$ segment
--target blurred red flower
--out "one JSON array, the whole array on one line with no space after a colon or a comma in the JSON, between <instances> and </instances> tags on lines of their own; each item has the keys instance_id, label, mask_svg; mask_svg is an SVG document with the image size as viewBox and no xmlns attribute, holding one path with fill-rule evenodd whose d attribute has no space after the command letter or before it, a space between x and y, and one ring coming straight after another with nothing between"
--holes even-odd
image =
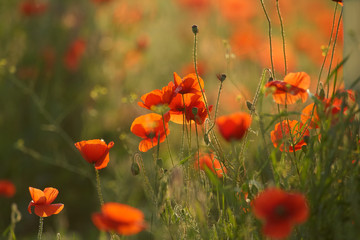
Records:
<instances>
[{"instance_id":1,"label":"blurred red flower","mask_svg":"<svg viewBox=\"0 0 360 240\"><path fill-rule=\"evenodd\" d=\"M22 1L19 6L20 13L24 16L25 16L29 17L43 14L47 9L48 8L48 4L43 2L39 2L32 0L24 0L26 1Z\"/></svg>"},{"instance_id":2,"label":"blurred red flower","mask_svg":"<svg viewBox=\"0 0 360 240\"><path fill-rule=\"evenodd\" d=\"M84 53L86 48L86 42L82 39L77 39L72 42L64 56L64 62L65 66L68 70L75 71L78 67L80 60Z\"/></svg>"},{"instance_id":3,"label":"blurred red flower","mask_svg":"<svg viewBox=\"0 0 360 240\"><path fill-rule=\"evenodd\" d=\"M283 120L282 122L275 125L275 129L271 133L271 140L275 148L279 147L280 151L287 151L291 152L300 150L302 146L307 145L303 138L306 136L311 136L309 131L302 123L295 120ZM286 144L286 150L285 147L285 142Z\"/></svg>"},{"instance_id":4,"label":"blurred red flower","mask_svg":"<svg viewBox=\"0 0 360 240\"><path fill-rule=\"evenodd\" d=\"M274 188L270 188L261 193L254 199L253 204L253 212L256 217L265 221L265 225L263 227L263 233L267 236L273 238L285 238L290 235L291 232L294 225L304 223L307 219L309 215L309 210L308 205L306 199L304 195L299 193L288 193L280 189Z\"/></svg>"},{"instance_id":5,"label":"blurred red flower","mask_svg":"<svg viewBox=\"0 0 360 240\"><path fill-rule=\"evenodd\" d=\"M202 125L207 117L208 117L208 113L202 95L189 93L182 95L178 93L169 105L170 109L170 120L175 123L179 124L183 124L184 113L185 115L186 122L195 121L198 125ZM212 110L213 105L209 105L209 112L213 111Z\"/></svg>"},{"instance_id":6,"label":"blurred red flower","mask_svg":"<svg viewBox=\"0 0 360 240\"><path fill-rule=\"evenodd\" d=\"M305 102L308 96L307 90L310 85L310 77L307 73L303 72L299 72L295 73L290 73L285 76L284 81L273 81L269 82L264 86L275 91L271 94L273 94L273 98L276 103L285 105L286 104L292 104L296 103L296 101L300 99Z\"/></svg>"},{"instance_id":7,"label":"blurred red flower","mask_svg":"<svg viewBox=\"0 0 360 240\"><path fill-rule=\"evenodd\" d=\"M195 67L193 62L189 62L191 63L188 63L181 68L181 75L187 75L193 73L195 73ZM200 76L204 75L206 72L206 66L204 62L200 62L200 60L197 64L197 69L199 77Z\"/></svg>"},{"instance_id":8,"label":"blurred red flower","mask_svg":"<svg viewBox=\"0 0 360 240\"><path fill-rule=\"evenodd\" d=\"M225 19L231 22L235 23L239 21L243 22L251 19L257 15L257 13L258 7L254 1L249 1L229 0L218 0L216 1L219 6L220 13L222 14Z\"/></svg>"},{"instance_id":9,"label":"blurred red flower","mask_svg":"<svg viewBox=\"0 0 360 240\"><path fill-rule=\"evenodd\" d=\"M200 11L205 10L209 8L211 2L210 1L212 0L177 0L177 3L183 7L190 9L197 10L195 11Z\"/></svg>"},{"instance_id":10,"label":"blurred red flower","mask_svg":"<svg viewBox=\"0 0 360 240\"><path fill-rule=\"evenodd\" d=\"M15 185L10 181L8 180L0 180L0 196L3 196L9 198L13 197L15 195L16 191Z\"/></svg>"},{"instance_id":11,"label":"blurred red flower","mask_svg":"<svg viewBox=\"0 0 360 240\"><path fill-rule=\"evenodd\" d=\"M75 143L75 147L79 150L83 158L88 162L93 164L94 162L96 170L97 169L101 169L106 167L109 161L109 150L113 147L114 143L115 142L111 142L107 145L104 140L96 139L93 140L88 140Z\"/></svg>"},{"instance_id":12,"label":"blurred red flower","mask_svg":"<svg viewBox=\"0 0 360 240\"><path fill-rule=\"evenodd\" d=\"M203 79L199 76L199 82L195 73L192 73L187 75L183 78L181 78L175 71L174 73L174 82L177 89L179 89L178 92L178 93L182 94L193 93L197 93L201 92L201 89L204 89L204 83ZM200 81L200 86L199 84Z\"/></svg>"},{"instance_id":13,"label":"blurred red flower","mask_svg":"<svg viewBox=\"0 0 360 240\"><path fill-rule=\"evenodd\" d=\"M52 187L46 188L42 191L38 189L30 187L29 188L30 193L32 200L28 206L28 211L31 215L31 207L34 206L34 213L40 217L46 217L51 216L51 215L60 213L64 207L64 204L58 203L60 204L50 204L54 201L58 194L58 190Z\"/></svg>"},{"instance_id":14,"label":"blurred red flower","mask_svg":"<svg viewBox=\"0 0 360 240\"><path fill-rule=\"evenodd\" d=\"M146 228L146 224L144 220L144 214L140 210L127 205L113 202L109 202L104 204L101 208L101 212L92 214L92 220L94 224L99 230L115 232L122 235L131 235L136 234L140 232Z\"/></svg>"},{"instance_id":15,"label":"blurred red flower","mask_svg":"<svg viewBox=\"0 0 360 240\"><path fill-rule=\"evenodd\" d=\"M203 170L206 168L207 168L217 175L218 178L222 178L227 172L227 171L223 163L221 163L218 159L214 158L214 154L212 153L208 153L206 154L200 154L199 160L194 163L194 165L195 169L199 169Z\"/></svg>"},{"instance_id":16,"label":"blurred red flower","mask_svg":"<svg viewBox=\"0 0 360 240\"><path fill-rule=\"evenodd\" d=\"M216 123L221 134L225 140L229 142L233 140L241 140L247 131L251 124L251 119L250 115L246 113L238 112L239 113L234 113L226 116L222 116L218 118L217 117Z\"/></svg>"},{"instance_id":17,"label":"blurred red flower","mask_svg":"<svg viewBox=\"0 0 360 240\"><path fill-rule=\"evenodd\" d=\"M139 144L139 150L146 153L150 149L155 146L159 143L165 141L166 137L170 132L168 126L169 116L164 114L164 120L161 115L154 113L150 113L136 118L133 122L130 129L132 133L139 137L143 139ZM166 123L164 127L163 121Z\"/></svg>"}]
</instances>

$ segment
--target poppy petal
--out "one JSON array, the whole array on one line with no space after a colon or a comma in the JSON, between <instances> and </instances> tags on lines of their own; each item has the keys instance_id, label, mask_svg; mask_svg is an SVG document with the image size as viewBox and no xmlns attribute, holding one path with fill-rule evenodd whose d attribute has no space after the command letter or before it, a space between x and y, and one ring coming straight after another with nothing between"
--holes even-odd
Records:
<instances>
[{"instance_id":1,"label":"poppy petal","mask_svg":"<svg viewBox=\"0 0 360 240\"><path fill-rule=\"evenodd\" d=\"M34 188L30 187L29 186L29 191L32 199L34 202L34 204L45 204L46 202L46 197L44 193L44 192L39 189Z\"/></svg>"},{"instance_id":2,"label":"poppy petal","mask_svg":"<svg viewBox=\"0 0 360 240\"><path fill-rule=\"evenodd\" d=\"M57 189L53 188L49 187L51 188L45 188L43 192L44 192L46 199L45 205L46 204L51 204L56 198L59 192Z\"/></svg>"},{"instance_id":3,"label":"poppy petal","mask_svg":"<svg viewBox=\"0 0 360 240\"><path fill-rule=\"evenodd\" d=\"M34 206L35 206L33 199L32 202L31 200L28 206L28 211L31 215L32 214L31 207Z\"/></svg>"},{"instance_id":4,"label":"poppy petal","mask_svg":"<svg viewBox=\"0 0 360 240\"><path fill-rule=\"evenodd\" d=\"M267 221L264 226L263 229L264 234L270 237L275 238L284 238L288 236L291 232L293 226L292 225L289 221L285 221L277 222Z\"/></svg>"},{"instance_id":5,"label":"poppy petal","mask_svg":"<svg viewBox=\"0 0 360 240\"><path fill-rule=\"evenodd\" d=\"M64 204L47 204L45 205L35 205L34 212L37 216L42 217L46 217L51 216L51 215L60 213L64 207Z\"/></svg>"},{"instance_id":6,"label":"poppy petal","mask_svg":"<svg viewBox=\"0 0 360 240\"><path fill-rule=\"evenodd\" d=\"M101 209L104 216L114 221L124 223L131 223L141 221L144 217L144 215L140 210L130 206L123 204L113 202L109 202L109 203L104 204Z\"/></svg>"},{"instance_id":7,"label":"poppy petal","mask_svg":"<svg viewBox=\"0 0 360 240\"><path fill-rule=\"evenodd\" d=\"M95 168L99 170L100 169L104 168L108 165L109 159L109 152L105 155L106 156L96 162L95 164Z\"/></svg>"}]
</instances>

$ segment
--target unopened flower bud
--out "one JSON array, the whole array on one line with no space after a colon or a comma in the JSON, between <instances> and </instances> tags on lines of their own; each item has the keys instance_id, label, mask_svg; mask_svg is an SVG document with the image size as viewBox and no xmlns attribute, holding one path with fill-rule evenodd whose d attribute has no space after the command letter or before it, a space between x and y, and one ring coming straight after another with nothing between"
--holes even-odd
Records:
<instances>
[{"instance_id":1,"label":"unopened flower bud","mask_svg":"<svg viewBox=\"0 0 360 240\"><path fill-rule=\"evenodd\" d=\"M217 77L219 81L223 82L226 78L226 74L222 73L223 74L217 74Z\"/></svg>"},{"instance_id":2,"label":"unopened flower bud","mask_svg":"<svg viewBox=\"0 0 360 240\"><path fill-rule=\"evenodd\" d=\"M193 25L192 28L192 32L195 34L199 33L198 32L198 26L197 25Z\"/></svg>"},{"instance_id":3,"label":"unopened flower bud","mask_svg":"<svg viewBox=\"0 0 360 240\"><path fill-rule=\"evenodd\" d=\"M253 109L253 104L249 101L247 99L246 103L247 107L251 112Z\"/></svg>"},{"instance_id":4,"label":"unopened flower bud","mask_svg":"<svg viewBox=\"0 0 360 240\"><path fill-rule=\"evenodd\" d=\"M138 163L137 162L133 162L131 166L131 172L133 176L135 176L139 174L140 172L140 168Z\"/></svg>"}]
</instances>

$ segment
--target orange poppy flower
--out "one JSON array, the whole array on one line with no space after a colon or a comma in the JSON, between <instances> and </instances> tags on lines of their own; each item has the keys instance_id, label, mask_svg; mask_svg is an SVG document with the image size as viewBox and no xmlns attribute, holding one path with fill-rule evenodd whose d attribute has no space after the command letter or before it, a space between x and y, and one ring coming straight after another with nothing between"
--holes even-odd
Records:
<instances>
[{"instance_id":1,"label":"orange poppy flower","mask_svg":"<svg viewBox=\"0 0 360 240\"><path fill-rule=\"evenodd\" d=\"M164 115L165 128L163 123L163 119L161 115L154 113L150 113L136 118L133 122L130 129L133 134L142 138L143 139L139 144L139 150L146 153L150 149L158 144L158 140L161 144L161 142L165 141L166 136L170 133L168 127L169 115ZM166 129L166 134L164 130L164 129Z\"/></svg>"},{"instance_id":2,"label":"orange poppy flower","mask_svg":"<svg viewBox=\"0 0 360 240\"><path fill-rule=\"evenodd\" d=\"M292 104L296 103L296 101L300 99L305 102L308 96L307 90L310 85L310 79L309 75L304 72L298 72L296 73L290 73L285 76L284 81L272 81L267 83L264 87L270 88L274 88L273 97L274 101L278 104Z\"/></svg>"},{"instance_id":3,"label":"orange poppy flower","mask_svg":"<svg viewBox=\"0 0 360 240\"><path fill-rule=\"evenodd\" d=\"M174 73L174 79L175 87L178 89L178 93L182 94L193 93L197 93L202 91L200 90L205 88L204 87L204 83L203 79L199 76L200 84L199 86L199 82L195 73L192 73L187 75L183 78L181 78L175 71ZM201 88L200 87L201 84Z\"/></svg>"},{"instance_id":4,"label":"orange poppy flower","mask_svg":"<svg viewBox=\"0 0 360 240\"><path fill-rule=\"evenodd\" d=\"M146 228L146 224L144 220L144 214L140 210L127 205L113 202L109 202L104 204L101 208L101 213L94 213L92 216L92 220L94 224L99 230L116 232L122 235L131 235L136 234L140 232Z\"/></svg>"},{"instance_id":5,"label":"orange poppy flower","mask_svg":"<svg viewBox=\"0 0 360 240\"><path fill-rule=\"evenodd\" d=\"M25 16L29 17L43 14L47 9L48 7L47 3L40 3L42 2L37 3L36 1L32 0L25 0L27 1L22 1L19 7L19 9L22 15Z\"/></svg>"},{"instance_id":6,"label":"orange poppy flower","mask_svg":"<svg viewBox=\"0 0 360 240\"><path fill-rule=\"evenodd\" d=\"M225 19L231 22L235 23L239 21L244 22L251 19L256 16L258 12L258 8L255 2L253 1L249 1L229 0L218 0L216 1L219 6L220 13L222 14Z\"/></svg>"},{"instance_id":7,"label":"orange poppy flower","mask_svg":"<svg viewBox=\"0 0 360 240\"><path fill-rule=\"evenodd\" d=\"M182 6L182 7L187 8L191 10L201 11L206 10L209 8L211 3L210 0L177 0L177 3Z\"/></svg>"},{"instance_id":8,"label":"orange poppy flower","mask_svg":"<svg viewBox=\"0 0 360 240\"><path fill-rule=\"evenodd\" d=\"M226 168L225 167L218 159L214 158L214 154L212 153L208 153L210 154L201 154L198 162L197 160L194 164L195 169L199 169L199 168L204 171L205 167L209 169L215 174L216 174L218 178L222 178L227 172Z\"/></svg>"},{"instance_id":9,"label":"orange poppy flower","mask_svg":"<svg viewBox=\"0 0 360 240\"><path fill-rule=\"evenodd\" d=\"M4 197L10 198L14 196L16 191L15 185L10 181L6 180L0 180L0 196L6 196Z\"/></svg>"},{"instance_id":10,"label":"orange poppy flower","mask_svg":"<svg viewBox=\"0 0 360 240\"><path fill-rule=\"evenodd\" d=\"M46 217L51 216L51 215L60 213L64 207L64 204L59 203L57 204L50 204L54 201L58 194L58 190L54 188L45 188L44 191L35 188L29 187L30 194L32 199L28 206L28 211L31 215L31 207L34 206L34 212L37 216L42 217Z\"/></svg>"},{"instance_id":11,"label":"orange poppy flower","mask_svg":"<svg viewBox=\"0 0 360 240\"><path fill-rule=\"evenodd\" d=\"M93 140L91 140L83 141L75 143L75 147L79 150L82 156L86 161L90 163L94 163L96 169L101 169L106 167L109 161L109 150L113 147L114 143L115 142L111 142L107 145L104 140L96 139Z\"/></svg>"},{"instance_id":12,"label":"orange poppy flower","mask_svg":"<svg viewBox=\"0 0 360 240\"><path fill-rule=\"evenodd\" d=\"M175 123L179 124L183 124L183 115L185 112L185 117L187 122L194 121L199 125L203 124L205 120L208 116L208 113L206 109L205 103L201 95L197 94L188 94L180 95L182 94L177 94L169 106L170 108L170 120ZM213 105L209 105L209 111L211 112Z\"/></svg>"},{"instance_id":13,"label":"orange poppy flower","mask_svg":"<svg viewBox=\"0 0 360 240\"><path fill-rule=\"evenodd\" d=\"M221 134L225 140L229 142L233 140L241 140L247 131L251 124L251 119L250 115L246 113L238 112L239 113L234 113L226 116L222 116L218 118L217 117L216 123Z\"/></svg>"},{"instance_id":14,"label":"orange poppy flower","mask_svg":"<svg viewBox=\"0 0 360 240\"><path fill-rule=\"evenodd\" d=\"M291 152L301 150L302 146L307 145L304 140L304 136L310 136L310 133L308 129L304 129L303 125L304 124L295 120L285 120L280 123L282 124L278 123L275 126L275 131L274 129L271 133L271 139L275 148L279 147L280 151L287 151ZM287 142L287 145L286 150L284 147L284 142ZM294 146L291 145L294 143Z\"/></svg>"},{"instance_id":15,"label":"orange poppy flower","mask_svg":"<svg viewBox=\"0 0 360 240\"><path fill-rule=\"evenodd\" d=\"M336 94L344 94L346 95L345 99L345 103L343 102L343 98L336 97L330 98L325 98L321 99L317 96L321 100L322 104L321 108L324 114L327 118L331 118L331 123L334 124L338 123L339 115L342 109L344 115L348 114L349 107L355 104L355 95L353 91L349 90L339 89ZM303 109L301 116L301 120L303 124L310 122L310 128L319 128L320 118L319 119L318 107L312 103Z\"/></svg>"},{"instance_id":16,"label":"orange poppy flower","mask_svg":"<svg viewBox=\"0 0 360 240\"><path fill-rule=\"evenodd\" d=\"M65 66L68 70L75 71L78 67L80 60L84 53L86 48L86 42L82 39L76 39L76 40L72 42L66 53L64 57L64 62Z\"/></svg>"},{"instance_id":17,"label":"orange poppy flower","mask_svg":"<svg viewBox=\"0 0 360 240\"><path fill-rule=\"evenodd\" d=\"M138 102L139 106L150 110L154 110L154 107L161 106L168 106L176 95L177 94L174 83L170 82L167 86L163 87L162 90L157 89L150 92L146 94L141 97L142 102Z\"/></svg>"},{"instance_id":18,"label":"orange poppy flower","mask_svg":"<svg viewBox=\"0 0 360 240\"><path fill-rule=\"evenodd\" d=\"M304 223L307 219L309 215L309 210L306 199L304 195L299 193L288 193L280 189L274 188L270 188L261 193L254 199L253 204L253 212L256 217L265 221L265 225L263 227L263 233L268 237L280 239L289 236L291 232L294 225Z\"/></svg>"}]
</instances>

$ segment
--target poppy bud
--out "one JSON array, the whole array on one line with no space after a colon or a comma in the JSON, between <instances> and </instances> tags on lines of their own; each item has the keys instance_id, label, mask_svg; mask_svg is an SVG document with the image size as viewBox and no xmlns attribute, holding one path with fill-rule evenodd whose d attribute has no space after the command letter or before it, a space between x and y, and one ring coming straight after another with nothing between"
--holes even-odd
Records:
<instances>
[{"instance_id":1,"label":"poppy bud","mask_svg":"<svg viewBox=\"0 0 360 240\"><path fill-rule=\"evenodd\" d=\"M217 74L217 77L219 81L223 82L226 78L226 74L222 73L223 74Z\"/></svg>"},{"instance_id":2,"label":"poppy bud","mask_svg":"<svg viewBox=\"0 0 360 240\"><path fill-rule=\"evenodd\" d=\"M253 104L249 101L247 99L246 104L247 106L250 111L254 110L253 109Z\"/></svg>"},{"instance_id":3,"label":"poppy bud","mask_svg":"<svg viewBox=\"0 0 360 240\"><path fill-rule=\"evenodd\" d=\"M270 77L268 81L268 82L272 82L274 80L273 77Z\"/></svg>"},{"instance_id":4,"label":"poppy bud","mask_svg":"<svg viewBox=\"0 0 360 240\"><path fill-rule=\"evenodd\" d=\"M319 96L322 101L325 97L325 92L323 88L321 88L320 91Z\"/></svg>"},{"instance_id":5,"label":"poppy bud","mask_svg":"<svg viewBox=\"0 0 360 240\"><path fill-rule=\"evenodd\" d=\"M131 172L133 176L135 176L139 174L140 172L140 168L138 163L137 162L133 162L131 166Z\"/></svg>"},{"instance_id":6,"label":"poppy bud","mask_svg":"<svg viewBox=\"0 0 360 240\"><path fill-rule=\"evenodd\" d=\"M206 145L209 145L210 144L210 140L208 134L205 133L204 136L204 141Z\"/></svg>"},{"instance_id":7,"label":"poppy bud","mask_svg":"<svg viewBox=\"0 0 360 240\"><path fill-rule=\"evenodd\" d=\"M196 35L198 32L198 26L197 25L193 25L192 28L192 32Z\"/></svg>"}]
</instances>

